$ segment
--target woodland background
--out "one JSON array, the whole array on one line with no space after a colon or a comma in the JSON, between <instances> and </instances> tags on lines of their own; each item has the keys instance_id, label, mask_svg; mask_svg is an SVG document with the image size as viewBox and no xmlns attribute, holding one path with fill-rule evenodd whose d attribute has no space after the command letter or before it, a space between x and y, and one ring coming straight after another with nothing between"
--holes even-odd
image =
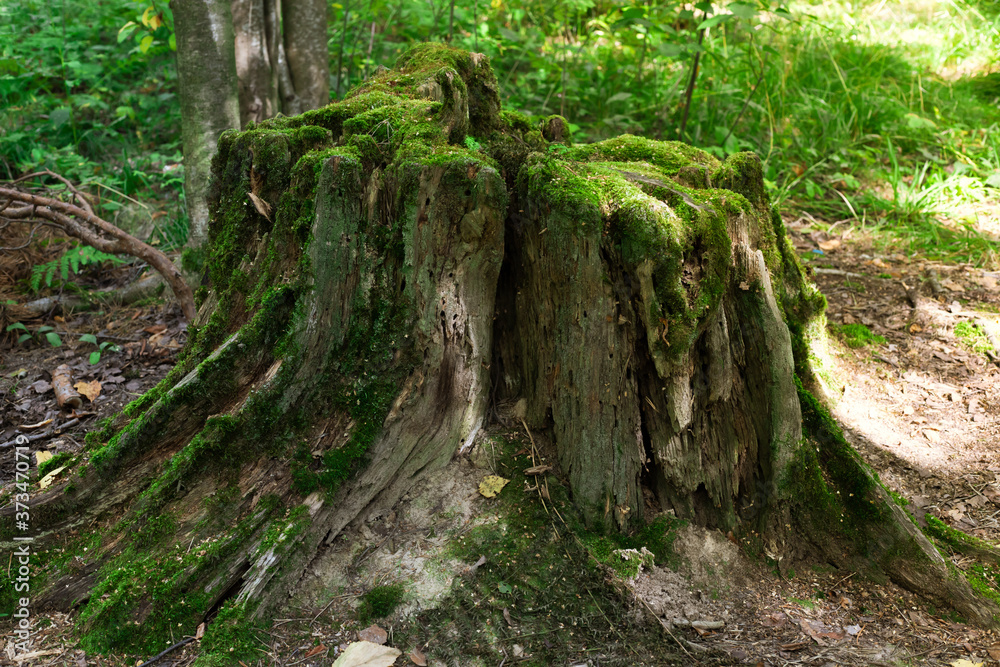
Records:
<instances>
[{"instance_id":1,"label":"woodland background","mask_svg":"<svg viewBox=\"0 0 1000 667\"><path fill-rule=\"evenodd\" d=\"M564 114L577 141L591 141L628 132L658 139L682 138L721 157L742 150L754 150L764 159L766 183L775 202L807 207L811 215L876 232L887 243L989 266L999 261L993 243L980 227L981 204L996 197L1000 181L1000 63L1000 5L982 0L931 2L716 3L481 0L410 2L333 2L328 25L332 99L339 99L378 66L388 66L414 41L444 41L491 56L504 105L533 115ZM101 195L101 210L114 218L133 217L165 250L181 246L186 236L179 112L170 9L166 2L5 0L0 6L0 176L10 179L46 167ZM690 75L697 56L699 72L692 88Z\"/></svg>"}]
</instances>

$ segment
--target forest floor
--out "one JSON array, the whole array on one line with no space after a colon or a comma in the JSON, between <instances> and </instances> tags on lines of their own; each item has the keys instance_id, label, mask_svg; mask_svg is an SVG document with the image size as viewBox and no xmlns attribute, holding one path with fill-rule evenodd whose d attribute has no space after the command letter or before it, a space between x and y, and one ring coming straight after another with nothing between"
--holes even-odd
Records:
<instances>
[{"instance_id":1,"label":"forest floor","mask_svg":"<svg viewBox=\"0 0 1000 667\"><path fill-rule=\"evenodd\" d=\"M928 514L971 535L1000 544L1000 366L993 355L1000 332L1000 273L896 254L855 233L832 234L806 217L786 220L794 243L829 301L830 355L825 374L836 417L859 452L922 525ZM1000 635L965 625L959 618L896 587L816 563L775 568L750 560L721 534L686 527L675 538L679 569L654 567L619 589L657 643L626 650L624 640L603 652L564 641L578 659L564 664L951 665L1000 664ZM393 514L356 528L353 552L330 551L312 566L312 581L303 581L289 606L288 616L261 632L261 664L330 665L347 644L360 636L397 646L404 653L396 664L444 664L433 659L448 639L420 633L427 614L458 583L476 575L476 567L447 552L443 535L464 535L473 527L495 519L495 506L477 493L478 481L499 465L483 443L407 496ZM0 346L0 485L11 485L14 466L13 437L26 434L34 452L77 453L87 429L154 385L173 366L187 329L175 307L153 304L23 321L30 333L47 324L59 334L64 345ZM72 615L37 613L34 657L14 664L12 647L0 651L0 665L137 665L136 657L88 656L76 648ZM407 582L407 603L363 631L357 612L364 591L392 582ZM75 381L97 382L95 397L74 412L58 410L52 391L52 372L62 363L71 366ZM493 647L507 665L532 660L532 651L552 648L548 637ZM105 351L97 364L88 363L95 346L77 340L87 332L120 345L119 352ZM161 659L159 665L187 666L197 658L196 642ZM503 607L507 636L517 638L520 618ZM530 446L523 431L503 434ZM960 570L970 565L956 554L951 559Z\"/></svg>"}]
</instances>

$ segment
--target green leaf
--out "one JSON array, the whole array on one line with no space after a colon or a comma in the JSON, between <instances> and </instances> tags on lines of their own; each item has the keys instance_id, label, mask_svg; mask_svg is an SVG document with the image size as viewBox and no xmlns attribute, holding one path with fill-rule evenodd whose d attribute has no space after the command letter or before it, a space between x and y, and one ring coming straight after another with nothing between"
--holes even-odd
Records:
<instances>
[{"instance_id":1,"label":"green leaf","mask_svg":"<svg viewBox=\"0 0 1000 667\"><path fill-rule=\"evenodd\" d=\"M155 38L151 35L147 35L142 38L139 46L141 53L145 53L149 50Z\"/></svg>"},{"instance_id":2,"label":"green leaf","mask_svg":"<svg viewBox=\"0 0 1000 667\"><path fill-rule=\"evenodd\" d=\"M45 325L38 328L37 331L39 334L47 332L54 331L54 327L46 325Z\"/></svg>"},{"instance_id":3,"label":"green leaf","mask_svg":"<svg viewBox=\"0 0 1000 667\"><path fill-rule=\"evenodd\" d=\"M510 594L513 590L512 586L503 582L498 582L498 588L499 592L503 594Z\"/></svg>"},{"instance_id":4,"label":"green leaf","mask_svg":"<svg viewBox=\"0 0 1000 667\"><path fill-rule=\"evenodd\" d=\"M84 334L80 337L80 341L97 345L97 340L95 335L91 334Z\"/></svg>"},{"instance_id":5,"label":"green leaf","mask_svg":"<svg viewBox=\"0 0 1000 667\"><path fill-rule=\"evenodd\" d=\"M21 322L16 322L6 327L5 331L9 332L13 330L19 330L28 331L27 327Z\"/></svg>"},{"instance_id":6,"label":"green leaf","mask_svg":"<svg viewBox=\"0 0 1000 667\"><path fill-rule=\"evenodd\" d=\"M49 332L44 335L46 339L52 347L58 347L62 345L62 341L58 334L54 332Z\"/></svg>"},{"instance_id":7,"label":"green leaf","mask_svg":"<svg viewBox=\"0 0 1000 667\"><path fill-rule=\"evenodd\" d=\"M31 339L32 338L31 334L22 334L18 339L18 344L24 343L26 341Z\"/></svg>"},{"instance_id":8,"label":"green leaf","mask_svg":"<svg viewBox=\"0 0 1000 667\"><path fill-rule=\"evenodd\" d=\"M60 127L66 123L70 118L72 114L71 109L64 107L59 107L49 113L49 122L55 127Z\"/></svg>"},{"instance_id":9,"label":"green leaf","mask_svg":"<svg viewBox=\"0 0 1000 667\"><path fill-rule=\"evenodd\" d=\"M758 12L757 8L751 5L739 2L734 2L728 5L728 9L732 12L732 14L742 19L748 20L754 18Z\"/></svg>"},{"instance_id":10,"label":"green leaf","mask_svg":"<svg viewBox=\"0 0 1000 667\"><path fill-rule=\"evenodd\" d=\"M696 30L707 30L715 26L733 19L733 15L729 14L722 15L718 15L712 16L699 24Z\"/></svg>"},{"instance_id":11,"label":"green leaf","mask_svg":"<svg viewBox=\"0 0 1000 667\"><path fill-rule=\"evenodd\" d=\"M612 96L606 100L607 103L611 103L626 100L632 97L632 93L626 92L621 92Z\"/></svg>"},{"instance_id":12,"label":"green leaf","mask_svg":"<svg viewBox=\"0 0 1000 667\"><path fill-rule=\"evenodd\" d=\"M95 351L89 354L89 363L92 365L96 364L100 361L101 355L100 351Z\"/></svg>"},{"instance_id":13,"label":"green leaf","mask_svg":"<svg viewBox=\"0 0 1000 667\"><path fill-rule=\"evenodd\" d=\"M129 21L119 29L117 37L117 42L121 43L130 37L135 30L138 26L135 22Z\"/></svg>"},{"instance_id":14,"label":"green leaf","mask_svg":"<svg viewBox=\"0 0 1000 667\"><path fill-rule=\"evenodd\" d=\"M169 47L172 51L176 51L177 47L176 46L176 37L174 33L171 33L170 37L169 38Z\"/></svg>"}]
</instances>

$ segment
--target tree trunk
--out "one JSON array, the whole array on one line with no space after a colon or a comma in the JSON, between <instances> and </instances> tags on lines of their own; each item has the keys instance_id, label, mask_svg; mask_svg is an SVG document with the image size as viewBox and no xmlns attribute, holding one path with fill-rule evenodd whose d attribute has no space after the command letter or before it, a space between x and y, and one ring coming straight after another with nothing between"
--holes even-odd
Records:
<instances>
[{"instance_id":1,"label":"tree trunk","mask_svg":"<svg viewBox=\"0 0 1000 667\"><path fill-rule=\"evenodd\" d=\"M200 247L208 236L208 211L206 198L211 160L218 138L224 131L239 126L239 112L234 63L233 36L229 5L221 0L173 0L177 46L178 85L183 122L182 137L185 160L185 192L190 222L188 238L188 246Z\"/></svg>"},{"instance_id":2,"label":"tree trunk","mask_svg":"<svg viewBox=\"0 0 1000 667\"><path fill-rule=\"evenodd\" d=\"M822 316L823 300L807 283L763 188L760 160L744 152L721 163L692 147L628 136L584 147L548 143L561 135L562 119L546 119L541 132L516 113L500 112L495 79L485 58L436 44L415 48L338 104L223 135L213 166L210 285L180 363L163 382L90 438L89 459L72 480L33 499L31 515L41 528L38 541L56 541L97 520L108 527L75 573L51 564L48 604L65 605L82 596L85 648L153 651L172 627L188 632L223 608L208 633L221 633L274 612L308 563L352 522L387 511L420 476L443 466L482 429L490 397L524 400L526 423L549 437L582 519L592 526L626 531L642 521L643 485L678 516L725 530L772 558L807 549L838 564L875 571L956 608L973 620L989 624L997 607L977 598L898 509L795 376L810 380L805 332ZM142 636L121 629L136 620L144 624Z\"/></svg>"},{"instance_id":3,"label":"tree trunk","mask_svg":"<svg viewBox=\"0 0 1000 667\"><path fill-rule=\"evenodd\" d=\"M325 0L285 0L283 7L283 27L287 58L293 84L301 104L301 111L316 109L330 102L330 74L327 29L329 18L329 3Z\"/></svg>"},{"instance_id":4,"label":"tree trunk","mask_svg":"<svg viewBox=\"0 0 1000 667\"><path fill-rule=\"evenodd\" d=\"M235 36L235 64L239 87L240 127L245 127L251 122L257 123L276 114L280 109L277 83L267 36L267 17L265 11L265 0L232 0L231 5L232 18Z\"/></svg>"},{"instance_id":5,"label":"tree trunk","mask_svg":"<svg viewBox=\"0 0 1000 667\"><path fill-rule=\"evenodd\" d=\"M326 40L327 8L325 1L312 0L261 0L231 0L229 4L214 1L174 0L178 46L178 67L182 114L185 163L185 191L190 222L188 246L200 248L207 238L208 219L207 194L211 155L215 152L218 138L226 129L243 128L281 113L293 115L321 106L329 100L329 57Z\"/></svg>"}]
</instances>

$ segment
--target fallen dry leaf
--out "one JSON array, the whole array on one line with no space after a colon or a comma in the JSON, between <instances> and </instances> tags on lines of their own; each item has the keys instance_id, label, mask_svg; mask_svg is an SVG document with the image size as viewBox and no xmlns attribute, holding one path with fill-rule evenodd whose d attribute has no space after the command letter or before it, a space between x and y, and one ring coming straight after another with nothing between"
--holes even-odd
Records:
<instances>
[{"instance_id":1,"label":"fallen dry leaf","mask_svg":"<svg viewBox=\"0 0 1000 667\"><path fill-rule=\"evenodd\" d=\"M50 459L53 458L53 454L48 451L38 451L35 453L36 461L36 465L40 466L41 464Z\"/></svg>"},{"instance_id":2,"label":"fallen dry leaf","mask_svg":"<svg viewBox=\"0 0 1000 667\"><path fill-rule=\"evenodd\" d=\"M494 475L490 475L483 479L479 486L479 493L483 496L489 498L495 497L506 485L510 480Z\"/></svg>"},{"instance_id":3,"label":"fallen dry leaf","mask_svg":"<svg viewBox=\"0 0 1000 667\"><path fill-rule=\"evenodd\" d=\"M328 649L324 644L321 644L309 650L303 657L306 659L314 656Z\"/></svg>"},{"instance_id":4,"label":"fallen dry leaf","mask_svg":"<svg viewBox=\"0 0 1000 667\"><path fill-rule=\"evenodd\" d=\"M414 648L409 654L409 658L413 663L419 667L426 667L428 663L427 662L426 657L418 648Z\"/></svg>"},{"instance_id":5,"label":"fallen dry leaf","mask_svg":"<svg viewBox=\"0 0 1000 667\"><path fill-rule=\"evenodd\" d=\"M386 631L377 625L374 624L358 632L359 638L363 641L381 645L387 641L388 635Z\"/></svg>"},{"instance_id":6,"label":"fallen dry leaf","mask_svg":"<svg viewBox=\"0 0 1000 667\"><path fill-rule=\"evenodd\" d=\"M333 667L390 667L402 653L400 650L365 641L351 643L334 663Z\"/></svg>"},{"instance_id":7,"label":"fallen dry leaf","mask_svg":"<svg viewBox=\"0 0 1000 667\"><path fill-rule=\"evenodd\" d=\"M195 639L200 640L204 636L206 625L203 621L196 629Z\"/></svg>"},{"instance_id":8,"label":"fallen dry leaf","mask_svg":"<svg viewBox=\"0 0 1000 667\"><path fill-rule=\"evenodd\" d=\"M819 248L826 252L837 249L841 246L841 239L830 239L830 240L818 242Z\"/></svg>"},{"instance_id":9,"label":"fallen dry leaf","mask_svg":"<svg viewBox=\"0 0 1000 667\"><path fill-rule=\"evenodd\" d=\"M39 488L44 490L54 482L57 476L58 476L68 467L62 466L50 472L38 482Z\"/></svg>"},{"instance_id":10,"label":"fallen dry leaf","mask_svg":"<svg viewBox=\"0 0 1000 667\"><path fill-rule=\"evenodd\" d=\"M252 192L248 192L248 195L257 211L270 222L271 220L271 206L264 200Z\"/></svg>"},{"instance_id":11,"label":"fallen dry leaf","mask_svg":"<svg viewBox=\"0 0 1000 667\"><path fill-rule=\"evenodd\" d=\"M974 663L968 660L964 659L960 659L950 663L950 667L983 667L983 662Z\"/></svg>"},{"instance_id":12,"label":"fallen dry leaf","mask_svg":"<svg viewBox=\"0 0 1000 667\"><path fill-rule=\"evenodd\" d=\"M101 383L96 380L89 382L78 381L74 386L78 393L84 396L92 403L101 393Z\"/></svg>"}]
</instances>

